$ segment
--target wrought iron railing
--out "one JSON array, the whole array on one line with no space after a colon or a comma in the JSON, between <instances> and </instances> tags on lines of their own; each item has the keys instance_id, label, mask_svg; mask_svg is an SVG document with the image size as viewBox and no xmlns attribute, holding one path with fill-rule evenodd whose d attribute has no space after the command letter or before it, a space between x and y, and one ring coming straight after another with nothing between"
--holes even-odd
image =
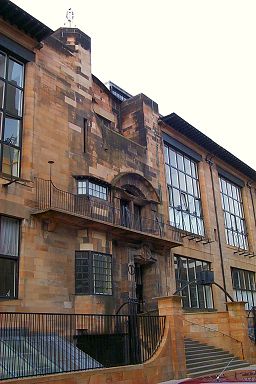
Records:
<instances>
[{"instance_id":1,"label":"wrought iron railing","mask_svg":"<svg viewBox=\"0 0 256 384\"><path fill-rule=\"evenodd\" d=\"M37 207L39 210L56 209L85 217L90 219L102 221L110 224L153 235L160 237L164 237L171 241L182 242L180 230L173 227L168 224L164 223L161 216L156 214L150 218L142 216L139 217L131 213L127 213L107 202L102 202L87 196L76 195L66 191L57 188L51 181L38 178L35 179L36 187L36 193Z\"/></svg>"},{"instance_id":2,"label":"wrought iron railing","mask_svg":"<svg viewBox=\"0 0 256 384\"><path fill-rule=\"evenodd\" d=\"M256 344L256 306L252 307L248 313L248 334L250 339Z\"/></svg>"},{"instance_id":3,"label":"wrought iron railing","mask_svg":"<svg viewBox=\"0 0 256 384\"><path fill-rule=\"evenodd\" d=\"M74 314L13 313L0 313L0 380L14 378L93 369L141 363L149 359L156 351L162 339L165 325L165 317L157 316L94 315Z\"/></svg>"}]
</instances>

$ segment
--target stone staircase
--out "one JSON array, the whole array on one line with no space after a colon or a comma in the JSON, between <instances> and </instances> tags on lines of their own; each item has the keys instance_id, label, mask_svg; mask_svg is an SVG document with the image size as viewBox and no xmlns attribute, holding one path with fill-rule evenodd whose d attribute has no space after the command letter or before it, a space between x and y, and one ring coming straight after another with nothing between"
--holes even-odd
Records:
<instances>
[{"instance_id":1,"label":"stone staircase","mask_svg":"<svg viewBox=\"0 0 256 384\"><path fill-rule=\"evenodd\" d=\"M194 377L205 376L213 374L219 375L226 367L227 372L228 370L241 369L250 365L245 361L241 360L230 353L221 349L201 343L197 341L185 338L185 350L186 356L187 376L192 378Z\"/></svg>"}]
</instances>

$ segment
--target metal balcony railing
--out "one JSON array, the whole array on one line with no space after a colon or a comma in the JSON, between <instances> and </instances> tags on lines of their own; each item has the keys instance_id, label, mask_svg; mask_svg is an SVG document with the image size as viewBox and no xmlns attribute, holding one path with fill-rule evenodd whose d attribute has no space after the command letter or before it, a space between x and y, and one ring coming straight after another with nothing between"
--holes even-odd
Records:
<instances>
[{"instance_id":1,"label":"metal balcony railing","mask_svg":"<svg viewBox=\"0 0 256 384\"><path fill-rule=\"evenodd\" d=\"M163 337L165 325L165 316L141 316L82 314L23 313L14 313L0 312L0 380L58 373L93 369L143 363L150 358L156 351Z\"/></svg>"},{"instance_id":2,"label":"metal balcony railing","mask_svg":"<svg viewBox=\"0 0 256 384\"><path fill-rule=\"evenodd\" d=\"M152 217L149 218L142 215L139 217L129 212L125 212L107 202L98 201L97 199L86 196L76 195L66 191L57 188L51 181L38 178L36 178L36 197L38 210L54 209L81 216L86 218L104 222L112 225L121 227L136 231L153 235L175 242L182 242L180 230L173 227L168 224L163 222L162 217L153 212L152 213Z\"/></svg>"}]
</instances>

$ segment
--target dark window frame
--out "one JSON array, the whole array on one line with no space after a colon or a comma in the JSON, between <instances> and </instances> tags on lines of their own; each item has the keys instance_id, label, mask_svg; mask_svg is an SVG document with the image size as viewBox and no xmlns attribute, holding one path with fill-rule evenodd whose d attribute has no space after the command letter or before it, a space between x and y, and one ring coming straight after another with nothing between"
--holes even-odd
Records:
<instances>
[{"instance_id":1,"label":"dark window frame","mask_svg":"<svg viewBox=\"0 0 256 384\"><path fill-rule=\"evenodd\" d=\"M179 296L183 296L182 301L184 309L203 310L213 310L214 308L213 294L211 286L201 285L195 282L194 282L179 292ZM186 285L188 282L193 281L199 277L199 272L205 270L211 270L211 263L207 261L185 257L179 255L175 255L174 258L175 278L176 282L176 289L179 289ZM193 263L193 271L188 267ZM185 264L185 268L181 268L181 264L183 267ZM196 300L196 306L194 304Z\"/></svg>"},{"instance_id":2,"label":"dark window frame","mask_svg":"<svg viewBox=\"0 0 256 384\"><path fill-rule=\"evenodd\" d=\"M0 116L2 115L2 122L0 118L0 122L3 126L0 126L0 172L7 177L19 178L21 173L22 147L23 126L24 106L25 77L25 62L23 62L12 54L6 51L0 47L0 54L5 56L5 72L4 77L0 76L0 81L4 83L3 101L3 105L4 106L0 105ZM19 155L18 160L17 175L13 174L13 168L10 173L4 172L3 167L3 150L4 146L17 152ZM13 87L17 90L21 92L21 98L22 98L20 106L21 110L21 115L15 114L7 109L7 93L8 85ZM5 124L8 118L13 119L19 123L19 144L17 145L11 142L7 143L4 138L5 130ZM22 86L15 85L8 79L9 61L11 60L22 66ZM10 164L10 168L14 165Z\"/></svg>"},{"instance_id":3,"label":"dark window frame","mask_svg":"<svg viewBox=\"0 0 256 384\"><path fill-rule=\"evenodd\" d=\"M245 218L244 214L242 194L242 187L236 184L232 181L226 178L219 174L219 180L221 199L222 206L224 218L224 222L226 239L227 244L241 249L248 250L248 237Z\"/></svg>"},{"instance_id":4,"label":"dark window frame","mask_svg":"<svg viewBox=\"0 0 256 384\"><path fill-rule=\"evenodd\" d=\"M82 196L86 196L91 197L105 201L109 201L109 190L108 186L103 183L97 181L88 177L87 178L85 177L86 178L81 178L77 179L77 195ZM79 183L84 183L84 186L79 186ZM80 193L83 189L85 193ZM93 194L92 191L96 191ZM97 188L94 187L99 187L97 191ZM102 197L105 196L105 198Z\"/></svg>"},{"instance_id":5,"label":"dark window frame","mask_svg":"<svg viewBox=\"0 0 256 384\"><path fill-rule=\"evenodd\" d=\"M203 237L205 232L202 210L200 187L197 162L192 158L167 143L164 144L165 164L165 170L168 194L169 206L169 218L170 224L180 229ZM170 154L175 157L171 159Z\"/></svg>"},{"instance_id":6,"label":"dark window frame","mask_svg":"<svg viewBox=\"0 0 256 384\"><path fill-rule=\"evenodd\" d=\"M256 306L256 279L255 272L253 271L246 270L239 268L231 267L232 286L233 288L234 298L237 302L242 300L247 302L246 305L246 310L250 309L250 304L251 302L251 306ZM248 299L249 295L251 296L251 300ZM237 274L237 278L235 278L235 273ZM250 287L247 286L250 285Z\"/></svg>"},{"instance_id":7,"label":"dark window frame","mask_svg":"<svg viewBox=\"0 0 256 384\"><path fill-rule=\"evenodd\" d=\"M113 296L113 270L112 255L108 253L99 252L91 251L75 251L75 295L85 295L108 296ZM100 276L110 277L110 280L105 279L101 279ZM102 274L99 270L100 270L100 269L108 272ZM101 255L106 259L100 260ZM97 261L99 263L98 267L95 263ZM102 287L102 292L98 291ZM97 256L100 258L96 261ZM96 267L99 271L96 272Z\"/></svg>"},{"instance_id":8,"label":"dark window frame","mask_svg":"<svg viewBox=\"0 0 256 384\"><path fill-rule=\"evenodd\" d=\"M14 292L15 292L13 296L6 296L0 294L0 300L13 300L18 299L19 293L19 267L20 257L21 237L21 220L15 217L7 216L9 215L4 215L0 214L0 233L1 231L1 226L2 228L1 221L2 217L6 217L15 220L18 224L18 235L17 242L18 240L17 249L17 254L16 256L4 254L0 253L0 259L3 260L9 260L15 263L14 287ZM1 275L1 270L0 273Z\"/></svg>"}]
</instances>

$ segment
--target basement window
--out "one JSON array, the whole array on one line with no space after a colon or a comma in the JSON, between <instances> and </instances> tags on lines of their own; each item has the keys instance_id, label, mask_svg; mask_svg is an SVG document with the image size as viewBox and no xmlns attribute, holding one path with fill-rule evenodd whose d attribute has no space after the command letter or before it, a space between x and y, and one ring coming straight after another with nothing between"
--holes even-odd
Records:
<instances>
[{"instance_id":1,"label":"basement window","mask_svg":"<svg viewBox=\"0 0 256 384\"><path fill-rule=\"evenodd\" d=\"M109 254L91 251L76 251L75 256L75 293L79 295L112 295L112 256Z\"/></svg>"}]
</instances>

